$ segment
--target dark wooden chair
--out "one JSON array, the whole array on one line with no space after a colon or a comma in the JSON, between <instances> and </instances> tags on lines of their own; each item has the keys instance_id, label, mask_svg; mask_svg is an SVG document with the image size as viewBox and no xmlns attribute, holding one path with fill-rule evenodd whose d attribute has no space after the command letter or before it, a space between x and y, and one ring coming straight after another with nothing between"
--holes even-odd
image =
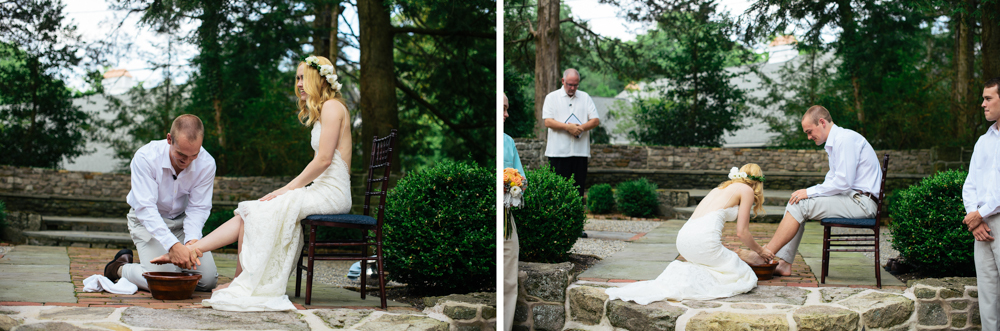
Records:
<instances>
[{"instance_id":1,"label":"dark wooden chair","mask_svg":"<svg viewBox=\"0 0 1000 331\"><path fill-rule=\"evenodd\" d=\"M367 289L366 285L368 261L372 259L378 268L379 290L382 310L387 308L385 289L385 275L383 261L383 239L382 228L386 198L392 161L396 151L397 130L392 130L387 136L380 138L376 136L373 139L371 156L365 190L363 214L311 215L302 220L301 224L306 234L306 240L296 268L296 278L295 297L300 296L302 270L307 272L305 305L311 304L311 296L314 260L360 260L362 265L361 282L361 298L365 300ZM362 230L361 238L357 240L346 239L335 241L317 241L316 236L317 229L324 226ZM360 249L358 253L335 253L317 254L316 247L337 247L344 246ZM379 197L376 216L372 217L372 197ZM370 256L368 248L374 248L375 256ZM380 186L380 190L373 190L377 182ZM307 259L307 263L303 265L303 259ZM374 237L368 234L374 232Z\"/></svg>"},{"instance_id":2,"label":"dark wooden chair","mask_svg":"<svg viewBox=\"0 0 1000 331\"><path fill-rule=\"evenodd\" d=\"M875 272L877 287L881 289L880 264L880 251L879 247L880 237L879 225L884 206L885 187L889 158L889 154L885 153L882 165L882 174L878 199L876 200L877 208L874 218L859 219L837 218L822 219L821 224L824 228L821 280L823 285L829 269L829 252L874 252ZM831 227L872 229L873 234L860 233L856 234L831 234ZM830 248L835 247L851 247L849 248Z\"/></svg>"}]
</instances>

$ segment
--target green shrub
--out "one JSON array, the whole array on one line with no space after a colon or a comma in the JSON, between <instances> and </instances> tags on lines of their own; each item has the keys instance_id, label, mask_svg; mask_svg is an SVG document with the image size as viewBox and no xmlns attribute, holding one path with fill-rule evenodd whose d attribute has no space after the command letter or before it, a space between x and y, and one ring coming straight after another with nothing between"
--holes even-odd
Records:
<instances>
[{"instance_id":1,"label":"green shrub","mask_svg":"<svg viewBox=\"0 0 1000 331\"><path fill-rule=\"evenodd\" d=\"M388 192L384 225L384 249L386 270L390 279L407 284L412 288L437 293L462 293L495 288L496 256L496 176L494 170L467 163L458 163L447 161L422 171L411 173L400 179L395 187Z\"/></svg>"},{"instance_id":2,"label":"green shrub","mask_svg":"<svg viewBox=\"0 0 1000 331\"><path fill-rule=\"evenodd\" d=\"M226 211L212 212L207 219L203 228L203 236L206 236L210 233L229 220L234 217L234 210L230 210ZM237 249L237 243L232 243L232 244L222 247L228 249Z\"/></svg>"},{"instance_id":3,"label":"green shrub","mask_svg":"<svg viewBox=\"0 0 1000 331\"><path fill-rule=\"evenodd\" d=\"M524 207L514 210L514 220L519 236L519 258L523 261L552 263L567 261L568 253L582 232L586 217L581 197L572 181L556 174L547 165L540 169L527 171L527 184L524 195Z\"/></svg>"},{"instance_id":4,"label":"green shrub","mask_svg":"<svg viewBox=\"0 0 1000 331\"><path fill-rule=\"evenodd\" d=\"M655 214L658 204L657 194L656 192L657 186L649 182L645 177L641 179L619 183L616 188L615 197L618 209L627 216L638 217L649 217Z\"/></svg>"},{"instance_id":5,"label":"green shrub","mask_svg":"<svg viewBox=\"0 0 1000 331\"><path fill-rule=\"evenodd\" d=\"M7 220L7 214L5 205L4 201L0 200L0 230L8 225Z\"/></svg>"},{"instance_id":6,"label":"green shrub","mask_svg":"<svg viewBox=\"0 0 1000 331\"><path fill-rule=\"evenodd\" d=\"M610 213L614 208L614 203L615 203L611 185L606 183L592 186L588 189L587 201L589 212L597 214L603 214Z\"/></svg>"},{"instance_id":7,"label":"green shrub","mask_svg":"<svg viewBox=\"0 0 1000 331\"><path fill-rule=\"evenodd\" d=\"M962 188L968 172L949 170L924 179L919 183L897 192L895 202L889 206L892 222L889 226L893 236L892 245L906 261L922 271L934 275L962 276L975 274L973 255L973 246L974 238L962 222L966 214L962 203Z\"/></svg>"}]
</instances>

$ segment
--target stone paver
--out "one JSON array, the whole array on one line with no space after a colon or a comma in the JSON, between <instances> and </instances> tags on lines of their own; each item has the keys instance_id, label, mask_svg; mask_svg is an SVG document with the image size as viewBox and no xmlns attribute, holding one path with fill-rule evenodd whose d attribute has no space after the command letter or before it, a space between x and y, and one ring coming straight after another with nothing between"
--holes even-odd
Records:
<instances>
[{"instance_id":1,"label":"stone paver","mask_svg":"<svg viewBox=\"0 0 1000 331\"><path fill-rule=\"evenodd\" d=\"M49 303L77 303L69 275L69 260L66 247L26 246L15 246L0 258L0 301L25 301Z\"/></svg>"}]
</instances>

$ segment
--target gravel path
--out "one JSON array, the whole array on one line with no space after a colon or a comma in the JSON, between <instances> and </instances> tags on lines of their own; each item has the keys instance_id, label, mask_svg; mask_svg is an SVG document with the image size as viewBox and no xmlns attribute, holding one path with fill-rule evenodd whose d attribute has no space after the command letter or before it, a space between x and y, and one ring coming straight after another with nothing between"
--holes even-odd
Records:
<instances>
[{"instance_id":1,"label":"gravel path","mask_svg":"<svg viewBox=\"0 0 1000 331\"><path fill-rule=\"evenodd\" d=\"M604 220L588 219L584 226L584 230L595 231L631 232L632 233L646 233L659 226L663 222L649 221L638 221L616 220Z\"/></svg>"},{"instance_id":2,"label":"gravel path","mask_svg":"<svg viewBox=\"0 0 1000 331\"><path fill-rule=\"evenodd\" d=\"M351 280L346 277L350 267L355 261L315 261L314 270L314 282L328 285L344 287L360 287L360 280ZM213 255L230 259L236 259L236 254L218 253L213 253ZM370 278L366 284L369 288L373 287L377 288L377 278ZM402 284L387 280L386 287L396 287L404 285ZM374 283L370 280L376 279Z\"/></svg>"},{"instance_id":3,"label":"gravel path","mask_svg":"<svg viewBox=\"0 0 1000 331\"><path fill-rule=\"evenodd\" d=\"M596 256L602 259L606 258L618 252L623 250L630 244L624 241L614 240L591 239L587 238L579 238L570 251L570 253Z\"/></svg>"}]
</instances>

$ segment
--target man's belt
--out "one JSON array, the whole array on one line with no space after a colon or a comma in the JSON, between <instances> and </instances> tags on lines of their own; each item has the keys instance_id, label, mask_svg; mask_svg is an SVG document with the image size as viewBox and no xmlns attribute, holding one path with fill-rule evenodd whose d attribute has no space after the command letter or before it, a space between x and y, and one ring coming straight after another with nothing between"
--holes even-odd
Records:
<instances>
[{"instance_id":1,"label":"man's belt","mask_svg":"<svg viewBox=\"0 0 1000 331\"><path fill-rule=\"evenodd\" d=\"M868 192L866 192L856 191L861 195L866 196L870 198L877 204L879 203L879 201L878 197Z\"/></svg>"}]
</instances>

